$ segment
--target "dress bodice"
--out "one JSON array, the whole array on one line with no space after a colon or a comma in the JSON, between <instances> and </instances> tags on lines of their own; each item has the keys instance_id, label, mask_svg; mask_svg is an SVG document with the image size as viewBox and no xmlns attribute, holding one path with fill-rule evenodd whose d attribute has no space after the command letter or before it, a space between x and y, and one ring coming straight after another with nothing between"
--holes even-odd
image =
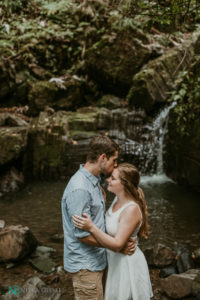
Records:
<instances>
[{"instance_id":1,"label":"dress bodice","mask_svg":"<svg viewBox=\"0 0 200 300\"><path fill-rule=\"evenodd\" d=\"M114 251L107 249L108 269L105 292L104 300L120 300L128 300L132 299L137 300L149 300L153 296L151 284L149 275L148 266L144 255L141 250L138 246L138 233L140 229L142 222L142 214L139 205L133 201L129 201L119 209L113 213L112 211L113 205L116 203L117 199L116 197L108 210L106 214L106 228L109 235L115 236L117 232L119 224L119 218L121 213L126 207L130 205L134 205L138 206L141 215L141 219L139 224L134 230L131 236L133 237L136 242L136 248L133 254L129 255L124 255L123 253ZM134 213L133 216L134 219Z\"/></svg>"},{"instance_id":2,"label":"dress bodice","mask_svg":"<svg viewBox=\"0 0 200 300\"><path fill-rule=\"evenodd\" d=\"M106 230L109 235L114 236L116 235L119 223L119 218L121 213L127 206L132 205L136 205L139 209L141 216L141 220L138 226L136 227L131 236L132 237L137 241L137 236L139 231L142 224L142 214L139 206L136 202L132 201L129 201L121 207L121 208L114 212L112 212L112 209L114 205L117 201L117 197L116 196L106 214Z\"/></svg>"}]
</instances>

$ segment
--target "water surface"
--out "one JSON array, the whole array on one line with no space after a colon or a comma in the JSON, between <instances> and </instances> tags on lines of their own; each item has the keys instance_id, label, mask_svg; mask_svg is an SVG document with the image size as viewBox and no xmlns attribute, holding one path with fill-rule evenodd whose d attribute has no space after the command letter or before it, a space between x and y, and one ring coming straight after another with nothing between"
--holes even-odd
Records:
<instances>
[{"instance_id":1,"label":"water surface","mask_svg":"<svg viewBox=\"0 0 200 300\"><path fill-rule=\"evenodd\" d=\"M142 184L148 205L149 215L149 220L151 228L151 233L149 239L140 243L144 247L151 246L158 242L171 246L176 242L184 244L192 250L200 246L200 206L199 195L183 188L161 176L142 177ZM56 248L60 255L62 255L63 244L52 241L52 236L58 233L62 233L61 204L61 200L67 181L37 181L29 184L20 192L0 198L0 219L6 220L6 225L21 224L29 227L39 241L44 244Z\"/></svg>"}]
</instances>

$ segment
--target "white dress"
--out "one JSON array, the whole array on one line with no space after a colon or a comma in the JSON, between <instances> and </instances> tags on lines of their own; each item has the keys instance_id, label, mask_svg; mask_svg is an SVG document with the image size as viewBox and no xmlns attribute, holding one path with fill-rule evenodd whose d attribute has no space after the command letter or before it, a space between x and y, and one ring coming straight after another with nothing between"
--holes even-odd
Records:
<instances>
[{"instance_id":1,"label":"white dress","mask_svg":"<svg viewBox=\"0 0 200 300\"><path fill-rule=\"evenodd\" d=\"M131 255L126 255L112 251L107 249L108 266L108 270L106 282L105 295L105 300L149 300L153 295L152 290L147 263L143 253L138 246L138 239L137 235L139 231L142 221L140 223L131 236L136 240L136 248L135 252ZM117 199L116 197L108 210L106 214L106 229L108 234L114 237L117 231L119 217L121 212L129 205L137 205L140 211L142 218L142 214L138 204L132 201L130 201L123 206L115 212L112 212L112 208Z\"/></svg>"}]
</instances>

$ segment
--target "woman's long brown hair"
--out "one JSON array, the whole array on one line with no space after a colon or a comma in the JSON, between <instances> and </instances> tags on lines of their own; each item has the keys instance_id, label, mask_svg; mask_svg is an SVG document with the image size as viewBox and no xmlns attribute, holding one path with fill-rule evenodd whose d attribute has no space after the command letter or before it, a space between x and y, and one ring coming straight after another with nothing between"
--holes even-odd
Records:
<instances>
[{"instance_id":1,"label":"woman's long brown hair","mask_svg":"<svg viewBox=\"0 0 200 300\"><path fill-rule=\"evenodd\" d=\"M140 179L140 175L138 170L134 165L127 163L120 163L122 164L118 165L119 177L121 182L124 187L124 190L126 194L138 204L141 210L142 214L142 224L138 233L140 237L142 237L147 238L148 236L149 227L148 222L148 216L147 207L144 194L142 190L139 186Z\"/></svg>"}]
</instances>

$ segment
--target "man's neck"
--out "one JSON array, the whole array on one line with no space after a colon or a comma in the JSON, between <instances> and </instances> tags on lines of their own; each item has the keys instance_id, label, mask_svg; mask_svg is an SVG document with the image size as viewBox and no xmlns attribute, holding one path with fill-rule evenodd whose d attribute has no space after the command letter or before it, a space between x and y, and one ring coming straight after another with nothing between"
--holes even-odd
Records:
<instances>
[{"instance_id":1,"label":"man's neck","mask_svg":"<svg viewBox=\"0 0 200 300\"><path fill-rule=\"evenodd\" d=\"M83 167L92 174L97 177L98 176L100 175L100 169L98 164L96 163L94 163L86 162L84 166Z\"/></svg>"}]
</instances>

